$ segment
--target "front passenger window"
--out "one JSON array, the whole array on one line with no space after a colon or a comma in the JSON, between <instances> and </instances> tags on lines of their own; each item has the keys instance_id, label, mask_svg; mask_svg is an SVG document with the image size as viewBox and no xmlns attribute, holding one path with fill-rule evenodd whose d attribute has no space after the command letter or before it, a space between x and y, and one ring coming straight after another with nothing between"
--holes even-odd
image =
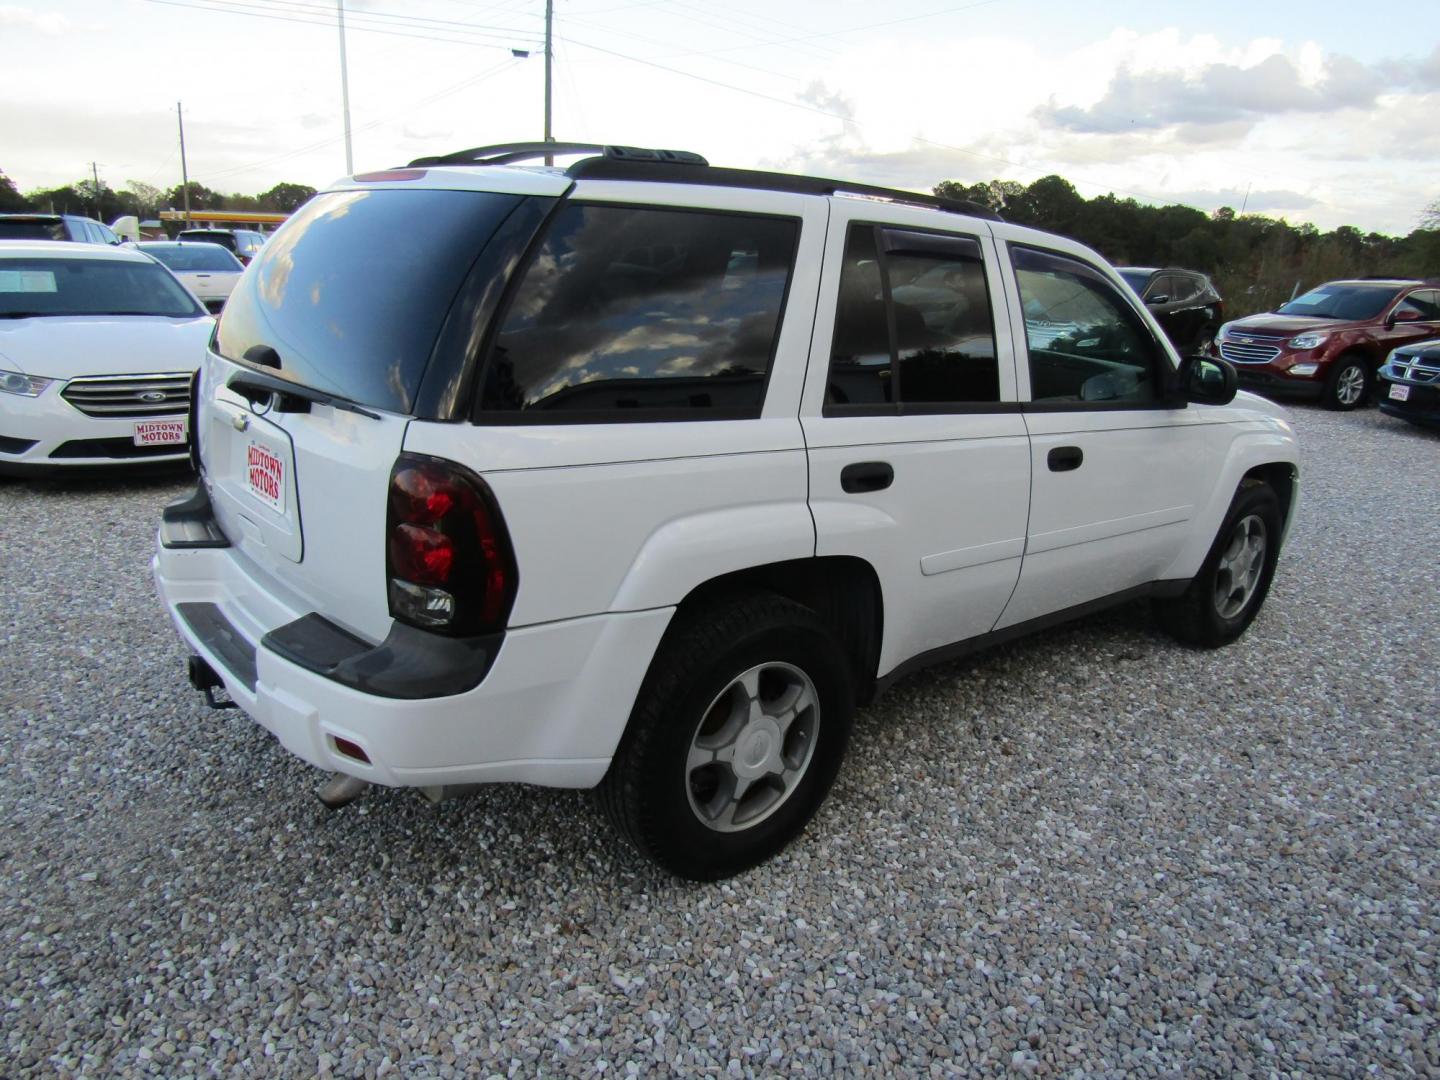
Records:
<instances>
[{"instance_id":1,"label":"front passenger window","mask_svg":"<svg viewBox=\"0 0 1440 1080\"><path fill-rule=\"evenodd\" d=\"M1160 377L1164 355L1139 317L1106 277L1084 262L1051 252L1016 246L1011 248L1025 321L1032 399L1035 403L1145 405L1160 400Z\"/></svg>"}]
</instances>

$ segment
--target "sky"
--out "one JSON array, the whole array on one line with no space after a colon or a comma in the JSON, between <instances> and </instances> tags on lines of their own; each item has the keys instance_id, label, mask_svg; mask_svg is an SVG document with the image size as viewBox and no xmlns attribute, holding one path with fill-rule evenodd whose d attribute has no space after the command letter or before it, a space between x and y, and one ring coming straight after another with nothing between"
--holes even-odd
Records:
<instances>
[{"instance_id":1,"label":"sky","mask_svg":"<svg viewBox=\"0 0 1440 1080\"><path fill-rule=\"evenodd\" d=\"M553 129L556 139L692 149L716 164L795 171L926 191L941 180L1068 178L1086 198L1109 192L1151 203L1184 203L1208 211L1226 205L1331 229L1343 224L1390 234L1407 234L1440 191L1440 22L1424 4L1388 9L1327 0L1148 0L960 0L731 0L555 0ZM0 0L0 168L25 192L98 175L114 189L136 180L168 188L181 180L175 104L183 100L189 176L213 189L255 194L285 180L322 187L346 173L335 0ZM543 132L543 0L345 0L348 82L355 172L472 146L537 139Z\"/></svg>"}]
</instances>

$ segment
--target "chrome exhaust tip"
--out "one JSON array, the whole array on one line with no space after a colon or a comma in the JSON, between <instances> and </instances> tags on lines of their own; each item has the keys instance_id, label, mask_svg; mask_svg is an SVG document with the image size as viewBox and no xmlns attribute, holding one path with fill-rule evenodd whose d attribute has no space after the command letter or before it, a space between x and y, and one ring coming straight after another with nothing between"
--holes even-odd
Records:
<instances>
[{"instance_id":1,"label":"chrome exhaust tip","mask_svg":"<svg viewBox=\"0 0 1440 1080\"><path fill-rule=\"evenodd\" d=\"M370 782L345 774L337 772L317 790L317 797L329 810L338 810L352 802L363 794L370 787Z\"/></svg>"}]
</instances>

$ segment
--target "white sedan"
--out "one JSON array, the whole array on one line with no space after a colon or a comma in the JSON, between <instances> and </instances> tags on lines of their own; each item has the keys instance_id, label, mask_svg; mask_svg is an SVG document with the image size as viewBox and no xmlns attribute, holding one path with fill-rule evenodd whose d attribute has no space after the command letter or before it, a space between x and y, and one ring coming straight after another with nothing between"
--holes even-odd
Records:
<instances>
[{"instance_id":1,"label":"white sedan","mask_svg":"<svg viewBox=\"0 0 1440 1080\"><path fill-rule=\"evenodd\" d=\"M78 466L106 466L186 460L187 419L193 375L202 361L214 321L168 270L133 248L41 241L0 244L0 473L16 475L61 471Z\"/></svg>"},{"instance_id":2,"label":"white sedan","mask_svg":"<svg viewBox=\"0 0 1440 1080\"><path fill-rule=\"evenodd\" d=\"M173 241L140 242L136 247L165 265L201 302L213 314L218 315L243 272L244 266L230 251L218 244L203 242Z\"/></svg>"}]
</instances>

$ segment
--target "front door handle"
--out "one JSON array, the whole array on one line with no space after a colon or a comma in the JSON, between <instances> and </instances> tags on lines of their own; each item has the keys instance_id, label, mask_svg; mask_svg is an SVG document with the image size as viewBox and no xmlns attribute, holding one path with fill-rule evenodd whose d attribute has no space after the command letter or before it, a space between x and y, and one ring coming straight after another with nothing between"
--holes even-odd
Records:
<instances>
[{"instance_id":1,"label":"front door handle","mask_svg":"<svg viewBox=\"0 0 1440 1080\"><path fill-rule=\"evenodd\" d=\"M882 490L889 487L895 477L891 464L876 461L855 463L845 466L841 472L841 482L842 490L847 493L862 493Z\"/></svg>"},{"instance_id":2,"label":"front door handle","mask_svg":"<svg viewBox=\"0 0 1440 1080\"><path fill-rule=\"evenodd\" d=\"M1047 456L1047 463L1050 470L1057 472L1072 471L1079 468L1083 461L1083 452L1080 447L1072 446L1063 446L1051 449Z\"/></svg>"}]
</instances>

